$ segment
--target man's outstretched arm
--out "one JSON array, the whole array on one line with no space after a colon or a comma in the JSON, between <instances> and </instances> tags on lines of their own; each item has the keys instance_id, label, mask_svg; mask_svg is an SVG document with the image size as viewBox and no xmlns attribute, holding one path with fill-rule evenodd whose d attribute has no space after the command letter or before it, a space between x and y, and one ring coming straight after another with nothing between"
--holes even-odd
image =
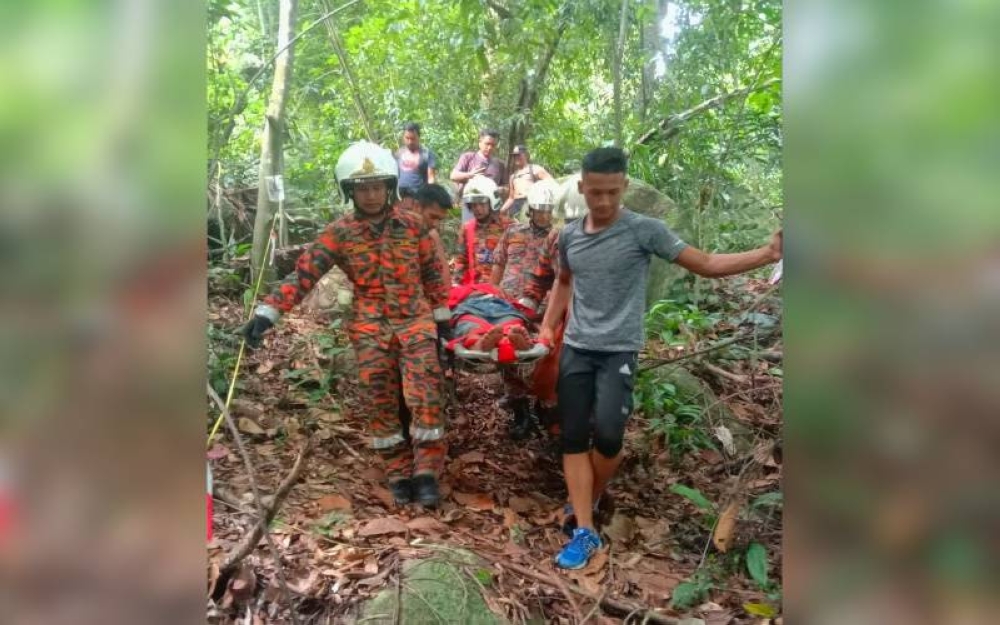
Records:
<instances>
[{"instance_id":1,"label":"man's outstretched arm","mask_svg":"<svg viewBox=\"0 0 1000 625\"><path fill-rule=\"evenodd\" d=\"M769 244L746 252L726 254L713 254L688 246L679 253L674 260L676 264L700 276L711 278L716 278L743 273L776 262L782 258L782 231L780 230L773 235Z\"/></svg>"}]
</instances>

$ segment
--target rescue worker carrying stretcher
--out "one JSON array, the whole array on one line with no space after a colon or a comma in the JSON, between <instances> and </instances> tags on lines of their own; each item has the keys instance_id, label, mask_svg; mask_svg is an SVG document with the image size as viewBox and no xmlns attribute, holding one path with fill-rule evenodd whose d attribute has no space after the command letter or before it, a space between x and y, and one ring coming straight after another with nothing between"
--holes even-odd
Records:
<instances>
[{"instance_id":1,"label":"rescue worker carrying stretcher","mask_svg":"<svg viewBox=\"0 0 1000 625\"><path fill-rule=\"evenodd\" d=\"M254 318L241 330L249 345L258 346L264 333L305 296L334 265L342 269L353 286L352 314L347 330L357 356L362 409L368 411L372 447L384 458L390 491L399 505L415 501L430 508L439 502L438 478L445 454L439 362L435 340L450 340L447 273L425 224L418 215L400 210L397 204L398 167L390 151L365 140L348 147L338 160L335 171L340 188L355 210L330 224L296 263L296 276L283 284L256 308ZM409 426L400 422L399 387L413 416Z\"/></svg>"},{"instance_id":2,"label":"rescue worker carrying stretcher","mask_svg":"<svg viewBox=\"0 0 1000 625\"><path fill-rule=\"evenodd\" d=\"M464 285L489 282L491 276L495 249L506 228L514 222L498 212L500 204L497 185L491 180L483 176L475 176L464 187L462 198L463 205L473 213L474 218L465 222L460 229L453 261L453 283Z\"/></svg>"},{"instance_id":3,"label":"rescue worker carrying stretcher","mask_svg":"<svg viewBox=\"0 0 1000 625\"><path fill-rule=\"evenodd\" d=\"M506 229L496 248L490 282L499 287L510 300L517 301L526 296L525 291L529 279L539 262L539 256L547 249L553 257L559 233L552 227L552 215L563 191L556 180L546 179L534 183L527 192L528 223L522 224L515 223ZM506 405L511 411L510 438L520 440L529 436L534 429L536 415L532 414L529 403L531 381L524 377L524 372L512 367L502 369L501 373L506 393ZM544 307L537 304L531 308L541 308L536 314L539 320L544 312ZM536 412L547 414L545 409L538 405Z\"/></svg>"}]
</instances>

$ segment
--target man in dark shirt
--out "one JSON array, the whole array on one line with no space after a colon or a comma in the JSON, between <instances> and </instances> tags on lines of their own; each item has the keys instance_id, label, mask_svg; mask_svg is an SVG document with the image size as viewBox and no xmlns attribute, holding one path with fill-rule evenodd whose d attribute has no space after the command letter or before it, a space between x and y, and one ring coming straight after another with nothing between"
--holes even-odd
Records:
<instances>
[{"instance_id":1,"label":"man in dark shirt","mask_svg":"<svg viewBox=\"0 0 1000 625\"><path fill-rule=\"evenodd\" d=\"M506 191L507 176L505 163L493 156L499 139L499 132L493 129L482 129L479 134L479 150L462 153L449 178L456 184L456 203L462 199L465 184L477 175L482 175L493 180L502 196ZM473 214L463 204L462 209L462 219L463 223L473 218Z\"/></svg>"},{"instance_id":2,"label":"man in dark shirt","mask_svg":"<svg viewBox=\"0 0 1000 625\"><path fill-rule=\"evenodd\" d=\"M420 126L413 122L408 122L404 127L402 138L403 145L394 155L399 168L399 189L401 198L413 197L420 188L427 184L436 182L436 172L437 166L435 152L420 145Z\"/></svg>"}]
</instances>

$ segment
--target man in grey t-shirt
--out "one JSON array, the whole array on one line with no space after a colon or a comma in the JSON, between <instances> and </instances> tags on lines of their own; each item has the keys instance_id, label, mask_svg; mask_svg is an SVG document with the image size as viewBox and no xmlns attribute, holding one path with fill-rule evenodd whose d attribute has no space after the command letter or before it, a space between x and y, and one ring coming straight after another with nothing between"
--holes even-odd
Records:
<instances>
[{"instance_id":1,"label":"man in grey t-shirt","mask_svg":"<svg viewBox=\"0 0 1000 625\"><path fill-rule=\"evenodd\" d=\"M572 531L572 539L556 557L556 566L569 569L583 568L601 544L593 523L593 505L620 465L625 426L632 409L632 395L637 365L637 355L643 344L643 319L649 262L654 254L704 277L719 277L742 273L778 261L782 255L782 234L778 230L768 245L746 252L731 254L710 254L687 245L660 221L634 213L620 205L627 186L627 156L618 148L598 148L584 156L579 190L587 203L587 216L566 226L559 239L560 268L538 339L551 342L561 318L570 310L559 367L558 408L561 424L563 466L571 507L565 528Z\"/></svg>"}]
</instances>

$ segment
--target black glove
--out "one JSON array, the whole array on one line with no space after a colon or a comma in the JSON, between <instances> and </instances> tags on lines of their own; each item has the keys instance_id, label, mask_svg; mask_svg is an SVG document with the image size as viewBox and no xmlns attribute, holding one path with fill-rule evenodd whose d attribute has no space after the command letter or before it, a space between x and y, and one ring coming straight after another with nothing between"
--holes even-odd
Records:
<instances>
[{"instance_id":1,"label":"black glove","mask_svg":"<svg viewBox=\"0 0 1000 625\"><path fill-rule=\"evenodd\" d=\"M253 348L260 347L264 333L274 325L266 316L255 315L252 319L240 328L240 333L246 341L247 346Z\"/></svg>"},{"instance_id":2,"label":"black glove","mask_svg":"<svg viewBox=\"0 0 1000 625\"><path fill-rule=\"evenodd\" d=\"M445 321L441 322L436 322L437 332L439 343L446 344L454 339L453 330L449 321Z\"/></svg>"},{"instance_id":3,"label":"black glove","mask_svg":"<svg viewBox=\"0 0 1000 625\"><path fill-rule=\"evenodd\" d=\"M438 358L441 365L445 370L453 368L453 354L447 349L447 345L453 338L453 331L449 322L436 322L438 338L437 345Z\"/></svg>"}]
</instances>

